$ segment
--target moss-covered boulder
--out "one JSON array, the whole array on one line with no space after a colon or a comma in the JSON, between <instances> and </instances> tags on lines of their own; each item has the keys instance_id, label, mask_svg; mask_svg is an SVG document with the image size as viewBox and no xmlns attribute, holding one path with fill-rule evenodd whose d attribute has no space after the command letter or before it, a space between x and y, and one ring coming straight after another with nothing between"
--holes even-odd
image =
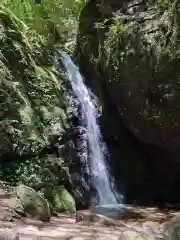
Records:
<instances>
[{"instance_id":1,"label":"moss-covered boulder","mask_svg":"<svg viewBox=\"0 0 180 240\"><path fill-rule=\"evenodd\" d=\"M65 186L50 186L43 189L44 197L48 200L53 211L58 212L68 212L72 213L76 211L76 206L75 201L73 197L64 187Z\"/></svg>"},{"instance_id":2,"label":"moss-covered boulder","mask_svg":"<svg viewBox=\"0 0 180 240\"><path fill-rule=\"evenodd\" d=\"M1 139L0 150L2 158L7 159L6 155L14 154L21 155L28 154L32 155L40 152L45 146L49 144L49 135L53 134L54 128L59 136L64 132L64 128L66 125L66 115L64 111L63 94L61 84L61 79L53 64L53 54L48 50L46 50L40 37L36 32L28 27L8 10L0 8L0 73L1 77L0 82L0 119Z\"/></svg>"},{"instance_id":3,"label":"moss-covered boulder","mask_svg":"<svg viewBox=\"0 0 180 240\"><path fill-rule=\"evenodd\" d=\"M48 202L43 196L38 193L33 189L24 185L21 185L16 188L17 197L19 198L25 213L30 216L37 219L44 221L49 221L51 216Z\"/></svg>"}]
</instances>

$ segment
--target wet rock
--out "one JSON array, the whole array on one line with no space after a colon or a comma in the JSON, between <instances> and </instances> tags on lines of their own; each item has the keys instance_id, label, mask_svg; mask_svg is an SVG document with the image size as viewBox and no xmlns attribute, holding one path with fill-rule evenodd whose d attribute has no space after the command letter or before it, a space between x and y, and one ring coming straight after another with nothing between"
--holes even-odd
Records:
<instances>
[{"instance_id":1,"label":"wet rock","mask_svg":"<svg viewBox=\"0 0 180 240\"><path fill-rule=\"evenodd\" d=\"M113 218L114 219L121 218L121 216L129 215L133 215L135 208L129 205L119 204L108 204L106 205L100 205L93 207L90 208L91 212L97 214L103 215L107 217Z\"/></svg>"},{"instance_id":2,"label":"wet rock","mask_svg":"<svg viewBox=\"0 0 180 240\"><path fill-rule=\"evenodd\" d=\"M125 224L116 223L116 221L103 215L93 213L87 210L85 211L77 211L76 214L76 222L79 222L91 224L94 223L107 226L123 226L124 228Z\"/></svg>"},{"instance_id":3,"label":"wet rock","mask_svg":"<svg viewBox=\"0 0 180 240\"><path fill-rule=\"evenodd\" d=\"M51 216L50 211L49 205L47 201L43 196L38 193L33 189L24 185L21 185L16 188L17 196L19 198L25 213L28 215L29 215L34 218L44 221L49 221Z\"/></svg>"}]
</instances>

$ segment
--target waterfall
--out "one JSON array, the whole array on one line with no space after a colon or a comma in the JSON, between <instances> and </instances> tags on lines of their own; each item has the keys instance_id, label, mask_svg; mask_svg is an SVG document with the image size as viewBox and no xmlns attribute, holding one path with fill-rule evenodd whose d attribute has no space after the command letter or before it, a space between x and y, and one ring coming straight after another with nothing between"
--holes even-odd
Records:
<instances>
[{"instance_id":1,"label":"waterfall","mask_svg":"<svg viewBox=\"0 0 180 240\"><path fill-rule=\"evenodd\" d=\"M99 126L97 122L97 110L96 105L91 92L86 86L80 73L77 67L66 53L62 52L61 51L59 59L66 69L68 80L72 89L72 92L78 101L80 106L80 115L79 120L81 128L82 126L86 131L86 139L83 140L88 142L84 144L84 148L81 154L84 158L86 170L91 179L92 184L94 188L98 192L99 198L98 203L99 205L112 204L117 204L116 193L113 189L114 187L113 181L110 180L108 169L105 156L106 148L103 142Z\"/></svg>"}]
</instances>

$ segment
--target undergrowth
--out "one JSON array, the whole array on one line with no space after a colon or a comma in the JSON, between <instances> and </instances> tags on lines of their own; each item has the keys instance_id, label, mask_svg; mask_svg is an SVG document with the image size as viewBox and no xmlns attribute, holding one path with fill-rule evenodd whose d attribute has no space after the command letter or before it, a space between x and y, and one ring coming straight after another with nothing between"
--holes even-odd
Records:
<instances>
[{"instance_id":1,"label":"undergrowth","mask_svg":"<svg viewBox=\"0 0 180 240\"><path fill-rule=\"evenodd\" d=\"M37 1L40 3L36 3L36 1L24 0L5 0L4 3L4 7L8 9L16 16L33 29L35 29L43 38L46 42L46 44L64 44L67 51L72 51L75 44L76 32L77 32L78 20L80 12L84 4L84 0L59 0L51 1L47 0Z\"/></svg>"},{"instance_id":2,"label":"undergrowth","mask_svg":"<svg viewBox=\"0 0 180 240\"><path fill-rule=\"evenodd\" d=\"M46 155L40 158L38 157L39 156L26 159L21 160L23 161L18 161L10 162L10 164L7 164L5 168L1 166L0 173L0 179L2 179L6 182L10 183L10 185L15 186L19 185L20 184L24 184L38 190L44 187L49 186L60 185L65 183L68 181L70 181L70 177L68 169L64 164L62 159L56 157L52 155Z\"/></svg>"}]
</instances>

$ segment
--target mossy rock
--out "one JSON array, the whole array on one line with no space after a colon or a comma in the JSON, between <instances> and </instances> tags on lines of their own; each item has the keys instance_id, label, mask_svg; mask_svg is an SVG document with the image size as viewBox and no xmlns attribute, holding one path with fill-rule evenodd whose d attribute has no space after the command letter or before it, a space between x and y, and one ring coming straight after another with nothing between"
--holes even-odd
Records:
<instances>
[{"instance_id":1,"label":"mossy rock","mask_svg":"<svg viewBox=\"0 0 180 240\"><path fill-rule=\"evenodd\" d=\"M24 212L28 214L26 215L29 215L34 218L45 221L49 221L51 216L50 211L49 205L47 201L43 196L38 193L33 189L24 185L21 185L17 187L16 190L17 195L21 202L24 209Z\"/></svg>"},{"instance_id":2,"label":"mossy rock","mask_svg":"<svg viewBox=\"0 0 180 240\"><path fill-rule=\"evenodd\" d=\"M65 186L57 186L53 187L48 187L44 189L43 190L44 195L46 199L50 202L50 206L52 206L53 210L55 210L57 212L68 212L72 213L76 211L76 206L75 201L71 194L63 187Z\"/></svg>"},{"instance_id":3,"label":"mossy rock","mask_svg":"<svg viewBox=\"0 0 180 240\"><path fill-rule=\"evenodd\" d=\"M64 127L66 124L66 116L63 103L63 94L61 84L61 77L59 73L53 65L53 54L46 48L37 32L29 28L11 12L0 7L0 73L1 77L0 84L0 99L1 105L0 109L1 115L0 126L2 130L1 133L1 140L0 151L2 155L13 151L18 155L38 153L50 142L45 131L48 127L52 128L54 124L59 123L59 133L64 132Z\"/></svg>"}]
</instances>

